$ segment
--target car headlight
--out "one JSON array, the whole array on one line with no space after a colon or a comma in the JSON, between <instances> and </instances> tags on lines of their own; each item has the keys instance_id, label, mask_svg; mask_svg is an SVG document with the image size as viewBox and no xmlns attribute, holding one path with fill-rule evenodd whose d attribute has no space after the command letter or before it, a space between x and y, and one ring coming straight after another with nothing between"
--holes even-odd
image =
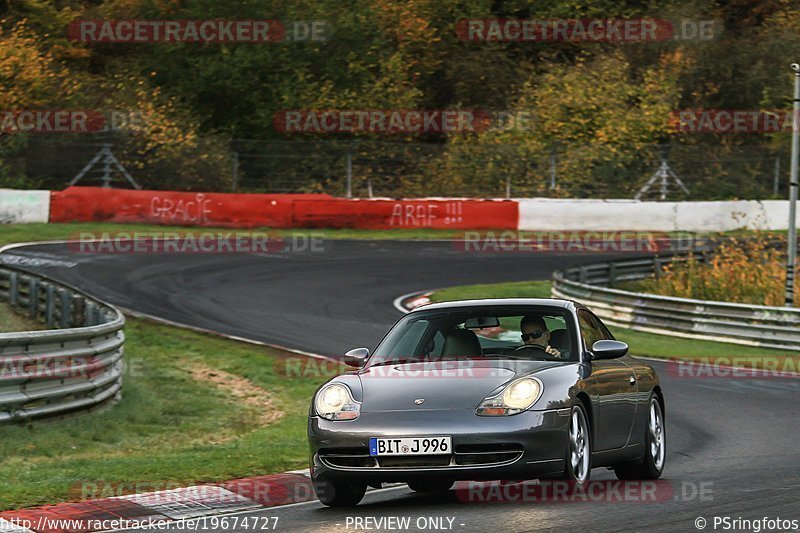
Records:
<instances>
[{"instance_id":1,"label":"car headlight","mask_svg":"<svg viewBox=\"0 0 800 533\"><path fill-rule=\"evenodd\" d=\"M542 384L538 379L527 377L515 380L510 383L499 393L494 396L484 399L476 409L476 414L483 416L504 416L517 414L531 407L539 398L542 392Z\"/></svg>"},{"instance_id":2,"label":"car headlight","mask_svg":"<svg viewBox=\"0 0 800 533\"><path fill-rule=\"evenodd\" d=\"M314 405L316 414L325 419L330 420L352 420L357 418L360 412L360 404L353 399L349 388L344 385L338 383L334 383L326 386L319 390L315 398Z\"/></svg>"}]
</instances>

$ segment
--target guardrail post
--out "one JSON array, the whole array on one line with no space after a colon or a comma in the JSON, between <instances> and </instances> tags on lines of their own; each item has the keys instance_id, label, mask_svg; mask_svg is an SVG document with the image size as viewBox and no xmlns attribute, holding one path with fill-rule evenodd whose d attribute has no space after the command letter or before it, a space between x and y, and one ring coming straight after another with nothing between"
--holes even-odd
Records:
<instances>
[{"instance_id":1,"label":"guardrail post","mask_svg":"<svg viewBox=\"0 0 800 533\"><path fill-rule=\"evenodd\" d=\"M580 265L579 270L579 282L582 283L586 283L588 278L588 273L586 268Z\"/></svg>"},{"instance_id":2,"label":"guardrail post","mask_svg":"<svg viewBox=\"0 0 800 533\"><path fill-rule=\"evenodd\" d=\"M17 304L19 295L18 290L18 274L15 272L11 272L9 276L9 305L14 308Z\"/></svg>"},{"instance_id":3,"label":"guardrail post","mask_svg":"<svg viewBox=\"0 0 800 533\"><path fill-rule=\"evenodd\" d=\"M90 302L86 302L85 306L84 317L84 326L90 326L95 325L95 311L96 307L94 303Z\"/></svg>"},{"instance_id":4,"label":"guardrail post","mask_svg":"<svg viewBox=\"0 0 800 533\"><path fill-rule=\"evenodd\" d=\"M614 285L617 277L617 269L616 264L612 262L612 263L609 264L608 279L608 286L611 287Z\"/></svg>"},{"instance_id":5,"label":"guardrail post","mask_svg":"<svg viewBox=\"0 0 800 533\"><path fill-rule=\"evenodd\" d=\"M55 290L53 286L47 283L46 288L46 306L45 310L46 322L48 328L53 328L55 321L54 310L55 312L55 301L54 294Z\"/></svg>"},{"instance_id":6,"label":"guardrail post","mask_svg":"<svg viewBox=\"0 0 800 533\"><path fill-rule=\"evenodd\" d=\"M71 323L72 297L68 291L62 289L59 291L60 295L61 304L60 315L60 328L68 328Z\"/></svg>"},{"instance_id":7,"label":"guardrail post","mask_svg":"<svg viewBox=\"0 0 800 533\"><path fill-rule=\"evenodd\" d=\"M28 284L28 297L29 317L32 319L36 319L38 314L38 303L39 296L38 294L39 284L38 280L34 278L30 278Z\"/></svg>"},{"instance_id":8,"label":"guardrail post","mask_svg":"<svg viewBox=\"0 0 800 533\"><path fill-rule=\"evenodd\" d=\"M662 272L662 261L660 257L654 257L654 276L656 280L659 280L661 276Z\"/></svg>"}]
</instances>

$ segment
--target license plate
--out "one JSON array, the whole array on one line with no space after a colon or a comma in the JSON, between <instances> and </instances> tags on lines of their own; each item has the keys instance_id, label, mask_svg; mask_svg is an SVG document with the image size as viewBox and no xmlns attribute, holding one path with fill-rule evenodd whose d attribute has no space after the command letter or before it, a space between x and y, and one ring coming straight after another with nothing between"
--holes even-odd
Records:
<instances>
[{"instance_id":1,"label":"license plate","mask_svg":"<svg viewBox=\"0 0 800 533\"><path fill-rule=\"evenodd\" d=\"M404 455L444 455L452 453L451 436L437 436L435 437L386 438L370 438L369 442L370 456Z\"/></svg>"}]
</instances>

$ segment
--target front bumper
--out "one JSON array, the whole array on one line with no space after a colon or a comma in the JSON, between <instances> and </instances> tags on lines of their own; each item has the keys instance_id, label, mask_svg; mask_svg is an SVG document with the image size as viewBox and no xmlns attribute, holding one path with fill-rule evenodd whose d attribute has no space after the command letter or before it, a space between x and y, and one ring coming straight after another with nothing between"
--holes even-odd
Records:
<instances>
[{"instance_id":1,"label":"front bumper","mask_svg":"<svg viewBox=\"0 0 800 533\"><path fill-rule=\"evenodd\" d=\"M517 415L501 417L480 417L471 410L425 410L363 413L354 421L330 421L316 417L309 417L310 470L314 481L334 481L399 482L432 477L461 480L530 479L563 472L568 440L569 409L542 411L527 411ZM438 456L402 456L375 458L369 455L368 441L372 437L444 436L452 436L453 454Z\"/></svg>"}]
</instances>

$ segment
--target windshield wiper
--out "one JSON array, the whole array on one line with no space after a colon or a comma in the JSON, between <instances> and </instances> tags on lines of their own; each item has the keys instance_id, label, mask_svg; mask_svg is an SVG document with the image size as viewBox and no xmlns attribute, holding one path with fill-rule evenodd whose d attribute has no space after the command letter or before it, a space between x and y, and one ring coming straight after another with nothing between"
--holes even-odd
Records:
<instances>
[{"instance_id":1,"label":"windshield wiper","mask_svg":"<svg viewBox=\"0 0 800 533\"><path fill-rule=\"evenodd\" d=\"M493 357L502 358L506 358L518 360L530 360L530 358L517 355L497 353L489 353L484 355L485 358Z\"/></svg>"}]
</instances>

